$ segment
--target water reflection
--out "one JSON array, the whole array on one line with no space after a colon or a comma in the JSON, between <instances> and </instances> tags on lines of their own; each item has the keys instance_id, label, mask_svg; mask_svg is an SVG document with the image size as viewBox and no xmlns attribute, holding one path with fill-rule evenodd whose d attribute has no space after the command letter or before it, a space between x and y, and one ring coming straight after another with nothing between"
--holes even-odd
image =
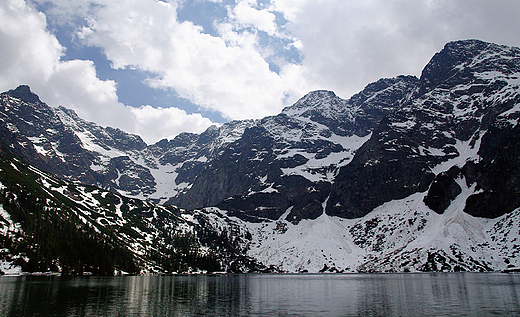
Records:
<instances>
[{"instance_id":1,"label":"water reflection","mask_svg":"<svg viewBox=\"0 0 520 317\"><path fill-rule=\"evenodd\" d=\"M0 277L0 316L361 316L435 316L520 315L519 295L520 289L520 274L462 274L420 274L276 275L169 276L87 277L48 277L36 276L14 277Z\"/></svg>"}]
</instances>

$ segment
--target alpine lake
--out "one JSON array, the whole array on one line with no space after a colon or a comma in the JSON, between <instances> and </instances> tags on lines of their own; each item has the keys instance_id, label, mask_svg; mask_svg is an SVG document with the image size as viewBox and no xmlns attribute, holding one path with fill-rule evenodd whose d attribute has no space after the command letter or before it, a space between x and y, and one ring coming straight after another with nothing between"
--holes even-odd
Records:
<instances>
[{"instance_id":1,"label":"alpine lake","mask_svg":"<svg viewBox=\"0 0 520 317\"><path fill-rule=\"evenodd\" d=\"M38 276L0 276L0 316L520 316L520 274L487 273L406 273L402 274L244 274L100 277Z\"/></svg>"}]
</instances>

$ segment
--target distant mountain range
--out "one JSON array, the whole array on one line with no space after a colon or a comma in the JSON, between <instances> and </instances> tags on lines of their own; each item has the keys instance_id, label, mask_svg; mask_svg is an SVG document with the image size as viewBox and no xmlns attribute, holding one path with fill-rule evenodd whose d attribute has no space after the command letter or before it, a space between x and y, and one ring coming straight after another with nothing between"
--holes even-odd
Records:
<instances>
[{"instance_id":1,"label":"distant mountain range","mask_svg":"<svg viewBox=\"0 0 520 317\"><path fill-rule=\"evenodd\" d=\"M184 133L149 146L138 136L85 121L69 109L48 107L26 85L0 94L0 135L2 143L0 237L0 271L9 272L15 270L110 274L115 270L137 273L218 271L239 272L390 272L421 271L494 271L519 267L520 159L519 137L520 99L520 49L472 40L450 42L428 62L421 75L380 79L349 99L343 100L330 91L313 91L277 115L257 120L234 121L209 128L201 134ZM76 247L65 242L75 227Z\"/></svg>"}]
</instances>

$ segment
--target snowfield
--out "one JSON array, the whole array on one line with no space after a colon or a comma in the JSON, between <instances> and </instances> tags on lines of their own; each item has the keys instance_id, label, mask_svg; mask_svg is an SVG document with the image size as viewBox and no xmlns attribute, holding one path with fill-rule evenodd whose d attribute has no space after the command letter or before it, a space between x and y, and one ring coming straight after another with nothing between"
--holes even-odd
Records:
<instances>
[{"instance_id":1,"label":"snowfield","mask_svg":"<svg viewBox=\"0 0 520 317\"><path fill-rule=\"evenodd\" d=\"M465 181L460 178L459 183L464 191L455 199L445 213L439 215L428 208L423 201L426 193L418 193L404 199L391 201L377 208L371 213L360 219L345 219L324 214L313 220L304 220L294 223L285 219L291 208L277 220L258 223L245 222L235 217L228 217L227 212L217 208L203 209L196 212L212 215L211 226L221 233L229 226L244 228L243 235L247 232L253 237L247 247L247 254L268 267L276 267L279 271L289 273L356 272L487 271L500 271L520 266L520 209L496 219L487 219L474 217L462 211L467 197L474 193L474 188L465 186Z\"/></svg>"}]
</instances>

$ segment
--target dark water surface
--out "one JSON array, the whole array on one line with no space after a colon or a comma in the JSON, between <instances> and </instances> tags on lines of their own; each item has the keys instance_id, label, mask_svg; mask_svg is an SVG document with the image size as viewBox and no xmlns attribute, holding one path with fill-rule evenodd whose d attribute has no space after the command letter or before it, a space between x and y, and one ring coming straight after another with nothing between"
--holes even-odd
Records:
<instances>
[{"instance_id":1,"label":"dark water surface","mask_svg":"<svg viewBox=\"0 0 520 317\"><path fill-rule=\"evenodd\" d=\"M478 273L448 274L362 274L252 275L182 276L75 277L41 276L0 277L0 316L502 316L520 316L520 274Z\"/></svg>"}]
</instances>

